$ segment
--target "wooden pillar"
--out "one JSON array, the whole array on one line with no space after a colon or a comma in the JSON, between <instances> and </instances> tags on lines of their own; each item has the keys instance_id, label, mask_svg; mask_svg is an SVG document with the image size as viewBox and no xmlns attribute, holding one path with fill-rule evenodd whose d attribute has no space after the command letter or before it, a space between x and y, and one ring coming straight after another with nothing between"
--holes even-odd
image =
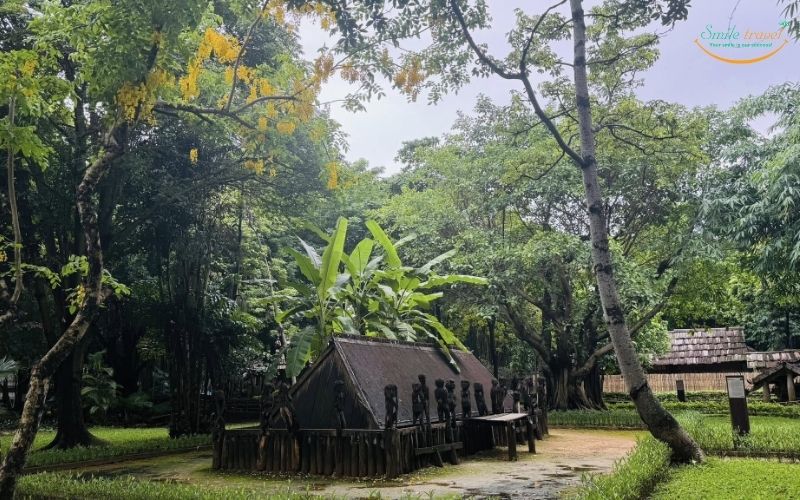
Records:
<instances>
[{"instance_id":1,"label":"wooden pillar","mask_svg":"<svg viewBox=\"0 0 800 500\"><path fill-rule=\"evenodd\" d=\"M771 400L770 391L770 387L769 383L764 383L763 388L763 392L762 396L764 402L770 402Z\"/></svg>"},{"instance_id":2,"label":"wooden pillar","mask_svg":"<svg viewBox=\"0 0 800 500\"><path fill-rule=\"evenodd\" d=\"M794 372L788 371L786 375L787 392L788 400L791 402L796 401L796 394L794 382Z\"/></svg>"}]
</instances>

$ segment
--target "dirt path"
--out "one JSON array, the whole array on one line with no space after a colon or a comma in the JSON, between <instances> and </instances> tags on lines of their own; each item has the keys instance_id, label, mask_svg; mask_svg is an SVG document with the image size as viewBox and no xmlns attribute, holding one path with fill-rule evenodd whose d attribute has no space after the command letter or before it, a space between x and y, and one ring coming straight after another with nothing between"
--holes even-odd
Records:
<instances>
[{"instance_id":1,"label":"dirt path","mask_svg":"<svg viewBox=\"0 0 800 500\"><path fill-rule=\"evenodd\" d=\"M278 493L285 490L306 491L325 496L356 498L365 498L379 494L382 498L415 497L536 498L557 498L564 489L578 484L584 472L607 472L612 468L614 461L622 457L634 446L637 432L554 429L548 439L537 442L537 455L528 454L526 447L519 446L519 461L513 463L505 460L506 450L498 449L470 457L457 466L446 465L443 469L427 468L417 473L404 476L394 481L343 481L326 478L304 477L281 478L239 473L218 473L210 470L210 452L199 452L81 469L83 473L99 476L133 476L140 479L165 480L206 484L212 487L228 487L247 488L262 494Z\"/></svg>"}]
</instances>

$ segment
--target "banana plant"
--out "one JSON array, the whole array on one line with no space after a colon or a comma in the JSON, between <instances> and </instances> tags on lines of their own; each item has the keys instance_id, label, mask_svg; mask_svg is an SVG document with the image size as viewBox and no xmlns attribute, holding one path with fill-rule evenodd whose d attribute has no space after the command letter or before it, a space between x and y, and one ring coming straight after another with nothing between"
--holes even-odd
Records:
<instances>
[{"instance_id":1,"label":"banana plant","mask_svg":"<svg viewBox=\"0 0 800 500\"><path fill-rule=\"evenodd\" d=\"M403 265L397 248L414 238L412 234L394 243L375 221L365 223L373 238L364 238L347 254L343 248L347 225L346 219L340 219L332 235L319 234L327 243L321 257L312 246L300 240L304 252L290 250L306 282L289 284L296 292L293 303L278 320L289 318L304 325L292 336L287 361L287 373L296 376L315 351L319 351L330 336L340 333L380 337L395 340L432 340L439 345L454 367L458 368L450 353L450 348L466 349L457 336L429 312L432 303L443 296L442 287L459 283L486 285L487 279L474 276L453 274L439 275L434 272L435 267L455 255L455 251L446 252L417 268Z\"/></svg>"},{"instance_id":2,"label":"banana plant","mask_svg":"<svg viewBox=\"0 0 800 500\"><path fill-rule=\"evenodd\" d=\"M281 323L288 317L297 316L306 324L291 336L287 356L287 374L292 377L296 376L309 360L315 346L318 348L332 332L331 316L337 305L337 292L349 278L348 274L339 274L343 255L348 223L346 218L339 218L333 234L326 238L327 244L321 256L311 245L300 239L304 254L291 248L289 251L307 282L289 284L300 294L291 301L295 302L275 319Z\"/></svg>"}]
</instances>

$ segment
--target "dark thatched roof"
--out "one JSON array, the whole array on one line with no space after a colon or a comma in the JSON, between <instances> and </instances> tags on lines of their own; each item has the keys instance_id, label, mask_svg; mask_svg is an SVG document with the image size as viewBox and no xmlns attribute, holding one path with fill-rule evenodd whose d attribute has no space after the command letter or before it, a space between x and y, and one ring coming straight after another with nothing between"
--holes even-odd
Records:
<instances>
[{"instance_id":1,"label":"dark thatched roof","mask_svg":"<svg viewBox=\"0 0 800 500\"><path fill-rule=\"evenodd\" d=\"M800 350L783 350L781 351L755 352L749 352L747 355L747 365L751 370L760 371L777 366L781 363L800 363Z\"/></svg>"},{"instance_id":2,"label":"dark thatched roof","mask_svg":"<svg viewBox=\"0 0 800 500\"><path fill-rule=\"evenodd\" d=\"M380 429L384 427L385 413L384 387L389 384L395 384L398 388L398 426L410 425L412 418L411 398L412 386L419 374L425 374L430 392L430 411L432 421L436 421L436 405L433 395L436 378L456 381L457 413L460 417L460 381L480 382L484 386L487 405L490 400L489 392L493 378L491 374L473 354L456 350L450 351L457 362L460 372L456 372L438 348L428 344L374 340L364 337L336 336L315 363L302 374L292 390L293 402L301 428L336 428L333 385L335 380L343 380L345 384L345 413L348 428L361 428ZM477 408L473 398L472 409ZM469 394L474 398L472 387Z\"/></svg>"},{"instance_id":3,"label":"dark thatched roof","mask_svg":"<svg viewBox=\"0 0 800 500\"><path fill-rule=\"evenodd\" d=\"M794 376L800 376L800 364L795 364L783 362L777 364L774 366L765 370L752 380L752 390L754 390L766 383L785 383L787 374L791 374Z\"/></svg>"},{"instance_id":4,"label":"dark thatched roof","mask_svg":"<svg viewBox=\"0 0 800 500\"><path fill-rule=\"evenodd\" d=\"M670 351L653 361L651 371L656 372L727 371L741 371L746 369L747 354L748 350L745 342L743 329L739 327L728 327L726 328L691 329L674 330L669 332L670 342Z\"/></svg>"}]
</instances>

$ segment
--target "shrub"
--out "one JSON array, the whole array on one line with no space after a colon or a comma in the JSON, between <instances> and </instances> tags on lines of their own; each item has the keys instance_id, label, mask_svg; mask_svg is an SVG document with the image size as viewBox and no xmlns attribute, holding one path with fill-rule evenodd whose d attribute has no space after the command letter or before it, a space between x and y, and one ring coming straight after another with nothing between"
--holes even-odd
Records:
<instances>
[{"instance_id":1,"label":"shrub","mask_svg":"<svg viewBox=\"0 0 800 500\"><path fill-rule=\"evenodd\" d=\"M670 465L670 454L668 446L650 437L640 440L635 448L623 459L615 463L614 472L608 475L584 475L582 479L583 484L575 494L575 498L590 500L605 500L609 499L626 500L634 500L647 497L659 483L665 479L668 473Z\"/></svg>"},{"instance_id":2,"label":"shrub","mask_svg":"<svg viewBox=\"0 0 800 500\"><path fill-rule=\"evenodd\" d=\"M628 409L616 409L612 410L578 410L554 411L548 413L548 423L554 426L590 428L633 429L644 428L644 425L636 411Z\"/></svg>"}]
</instances>

